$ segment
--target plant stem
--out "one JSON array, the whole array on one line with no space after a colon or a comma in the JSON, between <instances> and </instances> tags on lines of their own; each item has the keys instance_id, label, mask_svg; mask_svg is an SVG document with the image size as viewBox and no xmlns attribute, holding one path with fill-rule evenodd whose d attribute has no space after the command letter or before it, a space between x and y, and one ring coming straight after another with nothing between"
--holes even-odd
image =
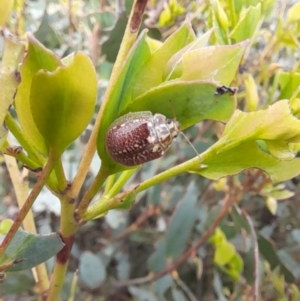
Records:
<instances>
[{"instance_id":1,"label":"plant stem","mask_svg":"<svg viewBox=\"0 0 300 301\"><path fill-rule=\"evenodd\" d=\"M124 203L124 199L128 197L131 193L137 193L147 189L157 184L177 175L192 169L196 165L201 163L198 156L190 160L172 168L153 177L143 182L136 187L127 191L120 193L114 197L110 197L106 195L102 197L95 203L88 208L84 214L79 215L81 219L85 220L89 220L93 219L98 216L105 214L108 210L120 208ZM205 153L201 155L202 160L204 159Z\"/></svg>"},{"instance_id":2,"label":"plant stem","mask_svg":"<svg viewBox=\"0 0 300 301\"><path fill-rule=\"evenodd\" d=\"M92 201L92 199L96 194L102 186L106 179L107 179L108 175L106 171L106 169L105 171L102 165L92 184L89 188L85 193L78 207L78 214L79 216L83 215L91 201Z\"/></svg>"},{"instance_id":3,"label":"plant stem","mask_svg":"<svg viewBox=\"0 0 300 301\"><path fill-rule=\"evenodd\" d=\"M8 113L5 119L5 123L6 125L13 135L25 150L29 156L29 157L33 159L37 159L37 164L44 165L45 161L45 158L43 157L33 148L25 137L22 131L15 121L12 116Z\"/></svg>"},{"instance_id":4,"label":"plant stem","mask_svg":"<svg viewBox=\"0 0 300 301\"><path fill-rule=\"evenodd\" d=\"M123 172L122 173L118 179L111 188L106 194L106 196L110 198L111 197L115 196L122 188L129 179L136 171L139 167L138 168L130 169Z\"/></svg>"},{"instance_id":5,"label":"plant stem","mask_svg":"<svg viewBox=\"0 0 300 301\"><path fill-rule=\"evenodd\" d=\"M10 229L6 235L0 247L0 257L3 256L5 251L12 240L17 231L31 208L36 198L39 194L46 182L55 164L56 158L56 157L51 150L49 156L49 157L47 162L41 173L38 178L37 182L36 183L24 204L21 209L18 215Z\"/></svg>"},{"instance_id":6,"label":"plant stem","mask_svg":"<svg viewBox=\"0 0 300 301\"><path fill-rule=\"evenodd\" d=\"M105 108L108 104L115 87L115 85L122 70L125 59L130 49L135 42L142 19L143 13L148 0L135 0L129 18L125 31L118 55L112 71L109 83L106 91L104 97L101 107L96 119L94 127L84 153L72 186L70 190L69 194L71 198L76 198L81 188L88 171L91 162L94 154L96 150L96 146L99 129L100 122L105 111Z\"/></svg>"},{"instance_id":7,"label":"plant stem","mask_svg":"<svg viewBox=\"0 0 300 301\"><path fill-rule=\"evenodd\" d=\"M78 228L78 224L76 222L74 218L75 202L69 200L65 195L60 198L61 202L61 223L59 233L61 238L65 245L61 251L57 253L56 258L54 269L51 280L50 287L48 293L47 301L57 301L59 297L64 281L70 255L71 250L74 240L74 236Z\"/></svg>"},{"instance_id":8,"label":"plant stem","mask_svg":"<svg viewBox=\"0 0 300 301\"><path fill-rule=\"evenodd\" d=\"M68 183L66 179L62 163L61 158L55 165L54 169L57 181L57 185L60 192L63 192L66 188Z\"/></svg>"},{"instance_id":9,"label":"plant stem","mask_svg":"<svg viewBox=\"0 0 300 301\"><path fill-rule=\"evenodd\" d=\"M109 176L107 179L104 191L104 194L107 194L108 192L113 186L115 182L116 176L116 174L112 174L114 175Z\"/></svg>"},{"instance_id":10,"label":"plant stem","mask_svg":"<svg viewBox=\"0 0 300 301\"><path fill-rule=\"evenodd\" d=\"M36 169L40 167L41 165L35 162L28 157L27 157L23 151L21 153L12 151L10 150L13 149L13 145L12 147L8 142L9 141L5 141L3 146L2 147L3 153L16 159L20 161L27 166L32 169Z\"/></svg>"}]
</instances>

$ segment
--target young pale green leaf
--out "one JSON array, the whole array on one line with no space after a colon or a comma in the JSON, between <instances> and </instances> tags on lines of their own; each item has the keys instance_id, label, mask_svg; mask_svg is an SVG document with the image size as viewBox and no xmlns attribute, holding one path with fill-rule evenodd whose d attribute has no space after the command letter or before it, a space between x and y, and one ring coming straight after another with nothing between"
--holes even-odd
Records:
<instances>
[{"instance_id":1,"label":"young pale green leaf","mask_svg":"<svg viewBox=\"0 0 300 301\"><path fill-rule=\"evenodd\" d=\"M218 265L225 265L229 263L235 254L236 253L235 249L233 245L227 242L215 246L216 248L214 256L214 262Z\"/></svg>"},{"instance_id":2,"label":"young pale green leaf","mask_svg":"<svg viewBox=\"0 0 300 301\"><path fill-rule=\"evenodd\" d=\"M266 206L273 215L275 215L277 210L278 204L277 200L273 197L272 196L268 196L266 200Z\"/></svg>"},{"instance_id":3,"label":"young pale green leaf","mask_svg":"<svg viewBox=\"0 0 300 301\"><path fill-rule=\"evenodd\" d=\"M14 1L15 0L1 0L0 3L0 26L2 26L8 19L10 15L10 13L13 7Z\"/></svg>"},{"instance_id":4,"label":"young pale green leaf","mask_svg":"<svg viewBox=\"0 0 300 301\"><path fill-rule=\"evenodd\" d=\"M227 124L221 138L214 146L217 148L221 145L222 151L226 150L250 140L281 140L289 142L300 142L300 121L294 116L292 114L287 100L283 100L275 103L265 110L261 110L259 111L246 113L239 110L236 110Z\"/></svg>"},{"instance_id":5,"label":"young pale green leaf","mask_svg":"<svg viewBox=\"0 0 300 301\"><path fill-rule=\"evenodd\" d=\"M297 158L291 161L282 161L264 152L260 149L255 141L245 143L212 156L208 159L204 160L203 164L207 165L207 167L201 170L197 165L192 171L196 172L201 175L210 179L216 180L223 177L236 174L245 169L252 168L258 168L264 170L270 177L274 183L284 181L293 178L299 174L300 166L300 159Z\"/></svg>"},{"instance_id":6,"label":"young pale green leaf","mask_svg":"<svg viewBox=\"0 0 300 301\"><path fill-rule=\"evenodd\" d=\"M9 219L4 219L0 224L0 234L5 234L3 235L7 234L13 223L13 220Z\"/></svg>"},{"instance_id":7,"label":"young pale green leaf","mask_svg":"<svg viewBox=\"0 0 300 301\"><path fill-rule=\"evenodd\" d=\"M208 15L209 21L209 27L214 28L214 30L212 38L212 44L218 44L222 45L226 44L227 36L222 28L218 22L216 13L215 9L211 6L210 8L209 6L209 17Z\"/></svg>"},{"instance_id":8,"label":"young pale green leaf","mask_svg":"<svg viewBox=\"0 0 300 301\"><path fill-rule=\"evenodd\" d=\"M295 192L290 191L286 189L276 189L276 187L268 193L268 196L275 198L275 199L280 201L281 200L285 200L294 196L295 194Z\"/></svg>"},{"instance_id":9,"label":"young pale green leaf","mask_svg":"<svg viewBox=\"0 0 300 301\"><path fill-rule=\"evenodd\" d=\"M182 62L182 58L183 54L199 49L207 45L209 39L213 30L211 29L204 34L199 38L198 38L173 55L170 60L166 64L163 76L163 81L167 81L173 79L178 78L182 75L183 69Z\"/></svg>"},{"instance_id":10,"label":"young pale green leaf","mask_svg":"<svg viewBox=\"0 0 300 301\"><path fill-rule=\"evenodd\" d=\"M178 258L182 253L185 249L188 239L196 218L196 212L195 208L197 200L197 188L195 182L192 182L188 187L185 195L181 202L179 202L175 212L172 217L166 234L166 238L165 251L168 258Z\"/></svg>"},{"instance_id":11,"label":"young pale green leaf","mask_svg":"<svg viewBox=\"0 0 300 301\"><path fill-rule=\"evenodd\" d=\"M147 35L146 40L148 45L151 52L152 53L154 52L162 46L164 44L161 41L151 38L148 36Z\"/></svg>"},{"instance_id":12,"label":"young pale green leaf","mask_svg":"<svg viewBox=\"0 0 300 301\"><path fill-rule=\"evenodd\" d=\"M297 34L293 31L286 30L286 28L284 22L282 18L280 18L279 17L278 22L276 33L277 40L282 44L289 48L298 49L299 45L297 37Z\"/></svg>"},{"instance_id":13,"label":"young pale green leaf","mask_svg":"<svg viewBox=\"0 0 300 301\"><path fill-rule=\"evenodd\" d=\"M166 40L164 44L152 54L151 58L142 66L140 71L136 77L137 79L133 87L132 99L134 99L141 95L145 93L150 89L162 83L164 67L170 58L184 47L195 40L195 36L190 24L186 23L182 26Z\"/></svg>"},{"instance_id":14,"label":"young pale green leaf","mask_svg":"<svg viewBox=\"0 0 300 301\"><path fill-rule=\"evenodd\" d=\"M246 88L246 94L245 98L248 109L248 110L252 111L256 110L257 107L259 103L259 97L256 84L254 79L251 73L246 73L244 76L245 90Z\"/></svg>"},{"instance_id":15,"label":"young pale green leaf","mask_svg":"<svg viewBox=\"0 0 300 301\"><path fill-rule=\"evenodd\" d=\"M222 6L219 1L216 1L216 5L214 5L215 14L218 22L219 23L221 28L226 32L228 28L229 24L229 21L227 16Z\"/></svg>"},{"instance_id":16,"label":"young pale green leaf","mask_svg":"<svg viewBox=\"0 0 300 301\"><path fill-rule=\"evenodd\" d=\"M0 265L14 260L20 260L22 261L14 265L7 269L8 272L14 272L23 270L31 268L43 262L52 257L63 248L64 245L57 233L53 233L49 235L38 235L26 232L22 230L18 230L12 241L9 245L4 255L0 260Z\"/></svg>"},{"instance_id":17,"label":"young pale green leaf","mask_svg":"<svg viewBox=\"0 0 300 301\"><path fill-rule=\"evenodd\" d=\"M46 155L47 151L44 140L37 128L32 116L32 113L30 107L30 94L32 79L36 72L41 69L49 71L54 71L57 67L61 65L60 60L51 52L47 49L29 34L28 39L28 47L27 54L20 70L22 80L18 88L15 100L15 105L19 121L27 141L40 152ZM48 86L45 92L49 90Z\"/></svg>"},{"instance_id":18,"label":"young pale green leaf","mask_svg":"<svg viewBox=\"0 0 300 301\"><path fill-rule=\"evenodd\" d=\"M226 235L224 233L220 228L217 228L214 233L210 238L209 241L215 246L223 244L225 244L227 241Z\"/></svg>"},{"instance_id":19,"label":"young pale green leaf","mask_svg":"<svg viewBox=\"0 0 300 301\"><path fill-rule=\"evenodd\" d=\"M236 73L246 47L249 41L245 41L234 45L214 46L204 47L184 54L182 60L182 65L183 71L180 80L207 80L214 81L223 85L230 85Z\"/></svg>"},{"instance_id":20,"label":"young pale green leaf","mask_svg":"<svg viewBox=\"0 0 300 301\"><path fill-rule=\"evenodd\" d=\"M146 93L133 101L131 105L127 107L124 113L138 111L143 111L148 110L154 113L160 112L170 118L175 118L179 121L182 130L189 127L205 119L211 119L221 121L227 121L232 114L236 104L234 96L227 93L220 95L216 95L217 85L209 82L199 81L185 81L178 80L165 83L150 90Z\"/></svg>"},{"instance_id":21,"label":"young pale green leaf","mask_svg":"<svg viewBox=\"0 0 300 301\"><path fill-rule=\"evenodd\" d=\"M4 125L0 125L0 150L1 152L4 147L7 140L8 131L6 127Z\"/></svg>"},{"instance_id":22,"label":"young pale green leaf","mask_svg":"<svg viewBox=\"0 0 300 301\"><path fill-rule=\"evenodd\" d=\"M279 97L279 99L287 99L291 98L298 87L299 87L300 83L300 73L298 72L281 72L279 76L279 82L281 93ZM299 92L297 96L300 97L300 93Z\"/></svg>"},{"instance_id":23,"label":"young pale green leaf","mask_svg":"<svg viewBox=\"0 0 300 301\"><path fill-rule=\"evenodd\" d=\"M159 26L163 27L164 26L169 26L173 24L175 20L175 18L184 13L185 12L185 8L179 5L178 1L176 0L171 0L167 2L166 2L164 6L164 10L162 12L159 19Z\"/></svg>"},{"instance_id":24,"label":"young pale green leaf","mask_svg":"<svg viewBox=\"0 0 300 301\"><path fill-rule=\"evenodd\" d=\"M266 19L271 15L274 10L274 6L277 4L277 0L265 0L261 2L260 2L262 6L261 12L262 10L262 16L263 14L265 19Z\"/></svg>"},{"instance_id":25,"label":"young pale green leaf","mask_svg":"<svg viewBox=\"0 0 300 301\"><path fill-rule=\"evenodd\" d=\"M261 15L261 4L259 3L255 6L251 6L241 13L239 21L236 25L235 27L230 34L230 38L234 39L236 41L234 42L239 42L249 38L251 38L259 23L259 22Z\"/></svg>"},{"instance_id":26,"label":"young pale green leaf","mask_svg":"<svg viewBox=\"0 0 300 301\"><path fill-rule=\"evenodd\" d=\"M300 3L296 3L291 7L290 7L287 13L287 22L289 23L293 22L297 22L300 21Z\"/></svg>"},{"instance_id":27,"label":"young pale green leaf","mask_svg":"<svg viewBox=\"0 0 300 301\"><path fill-rule=\"evenodd\" d=\"M88 124L94 111L97 91L97 84L95 71L91 61L85 54L78 52L74 57L73 61L67 67L59 67L53 72L49 72L42 70L38 71L32 80L30 95L30 105L33 119L39 131L44 139L48 149L52 148L60 155L82 132Z\"/></svg>"},{"instance_id":28,"label":"young pale green leaf","mask_svg":"<svg viewBox=\"0 0 300 301\"><path fill-rule=\"evenodd\" d=\"M291 160L295 158L295 153L292 151L291 151L288 143L284 141L270 140L266 140L268 141L265 141L267 148L268 151L271 155L280 160L287 161Z\"/></svg>"},{"instance_id":29,"label":"young pale green leaf","mask_svg":"<svg viewBox=\"0 0 300 301\"><path fill-rule=\"evenodd\" d=\"M210 242L214 245L215 249L214 257L214 261L219 267L222 270L234 279L238 279L243 269L243 262L241 258L237 252L236 252L235 248L232 244L228 242L226 237L220 228L217 228L215 232L211 238L210 237Z\"/></svg>"}]
</instances>

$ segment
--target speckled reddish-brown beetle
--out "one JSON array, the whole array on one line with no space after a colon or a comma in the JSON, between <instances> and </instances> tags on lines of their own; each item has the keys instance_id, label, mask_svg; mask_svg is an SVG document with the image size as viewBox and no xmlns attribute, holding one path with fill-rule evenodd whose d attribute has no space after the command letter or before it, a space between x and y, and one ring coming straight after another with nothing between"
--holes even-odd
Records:
<instances>
[{"instance_id":1,"label":"speckled reddish-brown beetle","mask_svg":"<svg viewBox=\"0 0 300 301\"><path fill-rule=\"evenodd\" d=\"M126 166L136 166L161 157L169 148L174 139L180 131L180 125L178 122L171 119L167 119L164 115L158 113L154 115L149 111L143 111L141 112L129 113L119 118L112 123L106 134L106 149L109 155L117 162Z\"/></svg>"}]
</instances>

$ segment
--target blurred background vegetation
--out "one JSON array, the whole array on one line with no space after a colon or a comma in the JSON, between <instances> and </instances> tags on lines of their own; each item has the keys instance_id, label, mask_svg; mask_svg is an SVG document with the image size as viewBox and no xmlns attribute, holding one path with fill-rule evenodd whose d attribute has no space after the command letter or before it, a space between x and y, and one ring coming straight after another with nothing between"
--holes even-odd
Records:
<instances>
[{"instance_id":1,"label":"blurred background vegetation","mask_svg":"<svg viewBox=\"0 0 300 301\"><path fill-rule=\"evenodd\" d=\"M300 300L300 177L275 186L261 170L246 170L238 175L213 181L191 174L183 174L137 195L136 203L131 211L110 211L104 218L84 224L77 233L61 301L68 298L75 271L79 268L79 277L74 300L142 301L229 300ZM232 44L250 38L250 44L232 86L238 87L238 107L244 111L252 111L265 108L279 99L298 97L300 81L299 59L300 15L300 2L285 0L200 0L190 1L180 0L151 0L148 4L143 24L152 38L163 41L188 18L191 22L196 35L200 36L208 30L214 28L210 44ZM77 50L84 50L91 58L98 73L98 98L95 113L99 108L123 35L133 0L16 0L11 18L4 29L20 36L29 30L42 43L61 57ZM158 273L171 264L170 259L179 260L184 252L199 240L220 209L224 195L229 189L239 196L238 204L222 222L212 237L207 241L174 271L158 279L149 282L148 273ZM182 137L178 138L166 155L145 165L129 182L129 186L148 178L195 155L193 150ZM33 209L39 233L48 233L58 230L60 209L59 201L45 189L35 203ZM23 300L36 300L33 276L30 271L8 274L4 284L0 286L0 296L4 301ZM216 142L223 128L222 124L206 120L184 132L200 153ZM0 155L0 219L7 217L12 219L16 216L17 208L13 187L2 157ZM64 166L70 180L74 176L90 132L89 128L64 154ZM101 164L96 154L85 186L90 184ZM261 299L253 298L253 285L258 277ZM254 229L247 233L245 223L250 227L255 228L258 244L253 241ZM259 267L255 270L255 266L256 246L259 250ZM53 265L53 260L48 260L47 267L51 272ZM163 250L165 243L170 251L168 258ZM4 46L0 38L0 54Z\"/></svg>"}]
</instances>

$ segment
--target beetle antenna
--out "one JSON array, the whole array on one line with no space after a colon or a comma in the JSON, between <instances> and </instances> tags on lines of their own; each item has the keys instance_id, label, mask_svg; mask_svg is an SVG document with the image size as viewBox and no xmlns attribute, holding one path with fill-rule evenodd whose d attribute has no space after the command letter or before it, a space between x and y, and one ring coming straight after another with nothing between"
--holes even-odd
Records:
<instances>
[{"instance_id":1,"label":"beetle antenna","mask_svg":"<svg viewBox=\"0 0 300 301\"><path fill-rule=\"evenodd\" d=\"M185 134L181 131L180 133L190 145L197 155L202 162L202 158L192 143Z\"/></svg>"}]
</instances>

